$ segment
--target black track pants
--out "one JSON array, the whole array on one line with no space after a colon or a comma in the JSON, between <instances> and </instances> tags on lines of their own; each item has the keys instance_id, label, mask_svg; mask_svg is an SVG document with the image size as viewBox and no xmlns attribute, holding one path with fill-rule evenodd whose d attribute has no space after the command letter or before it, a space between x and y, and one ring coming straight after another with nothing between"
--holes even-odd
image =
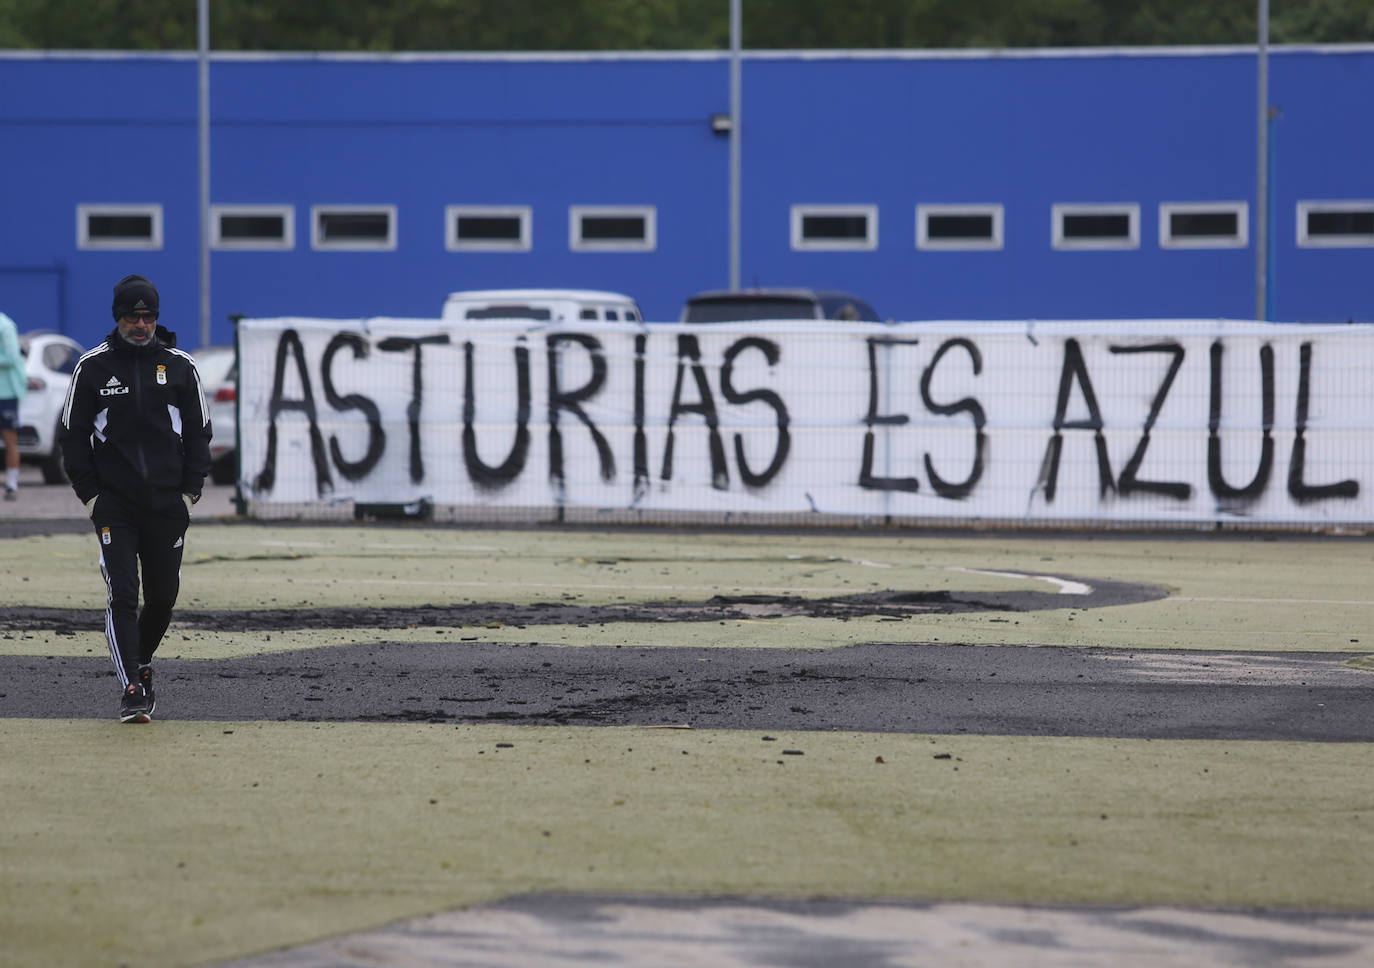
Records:
<instances>
[{"instance_id":1,"label":"black track pants","mask_svg":"<svg viewBox=\"0 0 1374 968\"><path fill-rule=\"evenodd\" d=\"M105 629L111 656L123 687L137 675L137 666L150 662L166 631L179 590L180 571L189 516L181 502L163 511L151 511L130 505L108 491L99 496L92 516L99 545L101 568L109 594ZM143 609L138 609L140 566L142 574Z\"/></svg>"}]
</instances>

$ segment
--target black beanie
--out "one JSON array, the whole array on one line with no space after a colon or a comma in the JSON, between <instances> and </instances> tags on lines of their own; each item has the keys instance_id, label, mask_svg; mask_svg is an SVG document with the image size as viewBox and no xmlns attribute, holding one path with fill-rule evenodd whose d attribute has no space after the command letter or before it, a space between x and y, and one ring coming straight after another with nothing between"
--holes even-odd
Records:
<instances>
[{"instance_id":1,"label":"black beanie","mask_svg":"<svg viewBox=\"0 0 1374 968\"><path fill-rule=\"evenodd\" d=\"M125 277L116 284L113 291L113 316L117 320L138 310L147 310L155 313L159 312L159 295L155 286L144 276L133 274Z\"/></svg>"}]
</instances>

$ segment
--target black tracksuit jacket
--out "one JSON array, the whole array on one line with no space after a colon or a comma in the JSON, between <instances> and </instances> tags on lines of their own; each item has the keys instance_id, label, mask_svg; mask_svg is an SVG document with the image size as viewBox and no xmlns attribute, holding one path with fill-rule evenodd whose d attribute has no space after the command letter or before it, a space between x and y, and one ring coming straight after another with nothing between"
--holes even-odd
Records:
<instances>
[{"instance_id":1,"label":"black tracksuit jacket","mask_svg":"<svg viewBox=\"0 0 1374 968\"><path fill-rule=\"evenodd\" d=\"M159 325L149 346L137 347L120 338L117 327L103 343L80 357L68 391L59 430L64 465L77 497L84 503L104 491L113 491L132 506L155 511L174 506L182 493L199 497L211 464L209 445L212 431L203 390L191 355L175 348L176 336Z\"/></svg>"}]
</instances>

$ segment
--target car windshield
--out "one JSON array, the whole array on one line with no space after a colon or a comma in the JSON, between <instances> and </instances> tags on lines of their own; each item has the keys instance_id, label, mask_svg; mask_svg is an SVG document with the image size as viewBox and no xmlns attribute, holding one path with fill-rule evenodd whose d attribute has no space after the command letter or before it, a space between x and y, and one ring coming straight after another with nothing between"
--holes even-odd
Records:
<instances>
[{"instance_id":1,"label":"car windshield","mask_svg":"<svg viewBox=\"0 0 1374 968\"><path fill-rule=\"evenodd\" d=\"M31 333L19 335L19 347L27 366L33 346L38 346L39 353L34 362L43 368L60 374L69 375L74 372L76 363L82 352L81 348L64 339L47 333Z\"/></svg>"},{"instance_id":2,"label":"car windshield","mask_svg":"<svg viewBox=\"0 0 1374 968\"><path fill-rule=\"evenodd\" d=\"M43 348L43 363L49 369L55 372L69 375L73 373L80 355L80 351L63 342L52 342Z\"/></svg>"},{"instance_id":3,"label":"car windshield","mask_svg":"<svg viewBox=\"0 0 1374 968\"><path fill-rule=\"evenodd\" d=\"M224 381L235 361L234 349L225 347L204 347L192 353L203 385L209 387L214 387Z\"/></svg>"},{"instance_id":4,"label":"car windshield","mask_svg":"<svg viewBox=\"0 0 1374 968\"><path fill-rule=\"evenodd\" d=\"M547 321L552 319L551 311L546 308L539 308L521 305L503 305L467 309L463 318L480 320L487 319L526 319L540 321Z\"/></svg>"},{"instance_id":5,"label":"car windshield","mask_svg":"<svg viewBox=\"0 0 1374 968\"><path fill-rule=\"evenodd\" d=\"M768 320L812 319L816 317L814 302L805 298L778 296L757 297L744 295L737 297L702 299L688 301L684 321L698 323Z\"/></svg>"},{"instance_id":6,"label":"car windshield","mask_svg":"<svg viewBox=\"0 0 1374 968\"><path fill-rule=\"evenodd\" d=\"M836 320L880 322L880 318L869 304L860 299L844 294L822 294L820 301L826 318Z\"/></svg>"}]
</instances>

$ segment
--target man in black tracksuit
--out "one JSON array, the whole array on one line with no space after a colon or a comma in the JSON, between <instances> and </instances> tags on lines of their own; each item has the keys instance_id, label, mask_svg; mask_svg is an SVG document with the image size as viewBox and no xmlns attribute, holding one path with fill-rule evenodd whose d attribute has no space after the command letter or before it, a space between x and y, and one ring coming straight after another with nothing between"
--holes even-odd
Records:
<instances>
[{"instance_id":1,"label":"man in black tracksuit","mask_svg":"<svg viewBox=\"0 0 1374 968\"><path fill-rule=\"evenodd\" d=\"M106 635L122 689L120 721L147 723L154 709L151 660L167 628L179 589L179 574L191 506L199 499L210 464L211 425L198 373L191 355L175 348L176 336L158 324L159 300L157 289L144 277L131 274L114 286L113 314L117 325L103 343L80 357L68 391L59 430L64 464L75 492L94 522L108 595ZM143 609L138 611L140 562L142 567Z\"/></svg>"}]
</instances>

